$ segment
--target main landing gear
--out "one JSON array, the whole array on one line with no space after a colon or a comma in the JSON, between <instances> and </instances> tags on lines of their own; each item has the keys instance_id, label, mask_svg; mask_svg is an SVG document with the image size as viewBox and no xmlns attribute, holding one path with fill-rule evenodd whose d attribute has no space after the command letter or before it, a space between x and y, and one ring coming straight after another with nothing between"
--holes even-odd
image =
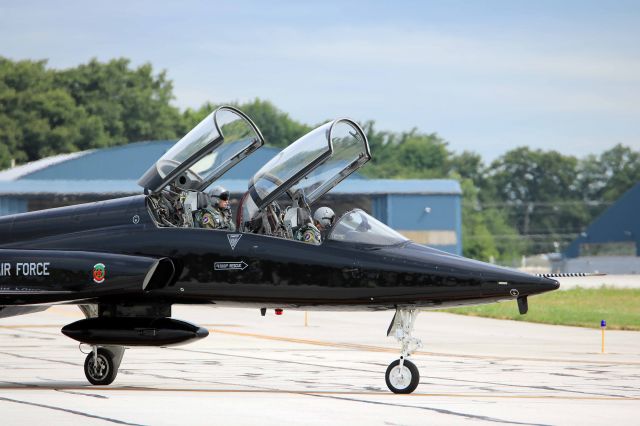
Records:
<instances>
[{"instance_id":1,"label":"main landing gear","mask_svg":"<svg viewBox=\"0 0 640 426\"><path fill-rule=\"evenodd\" d=\"M103 347L93 346L91 351L87 356L84 363L84 371L87 379L92 385L105 386L110 384L115 380L124 352L124 348L119 346L109 347Z\"/></svg>"},{"instance_id":2,"label":"main landing gear","mask_svg":"<svg viewBox=\"0 0 640 426\"><path fill-rule=\"evenodd\" d=\"M396 312L387 332L387 336L393 335L401 345L401 351L400 358L392 362L388 367L385 374L386 384L391 391L398 394L410 394L417 388L420 378L418 368L410 361L406 359L413 352L423 346L420 340L411 336L416 318L418 313L417 309L407 309L397 308Z\"/></svg>"},{"instance_id":3,"label":"main landing gear","mask_svg":"<svg viewBox=\"0 0 640 426\"><path fill-rule=\"evenodd\" d=\"M102 346L92 345L91 350L87 355L84 364L84 371L87 379L92 385L105 386L111 384L115 379L125 351L125 347L121 346ZM99 314L99 309L97 304L90 304L88 305L78 305L86 318L96 318ZM79 351L86 353L82 349L82 343Z\"/></svg>"}]
</instances>

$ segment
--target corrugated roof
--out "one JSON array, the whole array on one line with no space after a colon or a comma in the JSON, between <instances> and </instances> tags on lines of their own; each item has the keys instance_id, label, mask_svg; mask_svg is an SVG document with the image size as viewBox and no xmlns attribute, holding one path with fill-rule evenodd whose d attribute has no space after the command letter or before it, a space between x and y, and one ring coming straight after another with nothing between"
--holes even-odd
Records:
<instances>
[{"instance_id":1,"label":"corrugated roof","mask_svg":"<svg viewBox=\"0 0 640 426\"><path fill-rule=\"evenodd\" d=\"M133 194L142 193L143 189L137 184L137 180L41 180L23 179L25 180L7 181L0 181L0 195L12 195L16 196L25 195L52 194L61 195L66 194L70 195L91 194Z\"/></svg>"},{"instance_id":2,"label":"corrugated roof","mask_svg":"<svg viewBox=\"0 0 640 426\"><path fill-rule=\"evenodd\" d=\"M61 155L50 157L0 172L0 181L31 180L138 180L176 141L145 141L108 148ZM281 150L270 147L262 147L228 172L225 176L230 179L247 179L254 175L260 167L266 163Z\"/></svg>"},{"instance_id":3,"label":"corrugated roof","mask_svg":"<svg viewBox=\"0 0 640 426\"><path fill-rule=\"evenodd\" d=\"M108 148L54 156L0 172L0 195L73 194L134 194L142 192L142 188L137 185L137 181L176 141L146 141ZM355 173L330 192L345 194L451 194L459 195L462 193L459 183L453 180L397 180L383 179L375 180L363 179L359 174ZM248 181L257 171L280 151L277 147L262 147L230 170L224 175L224 179L218 182L234 193L245 193Z\"/></svg>"},{"instance_id":4,"label":"corrugated roof","mask_svg":"<svg viewBox=\"0 0 640 426\"><path fill-rule=\"evenodd\" d=\"M62 154L49 157L4 170L0 171L0 181L11 181L22 178L29 175L67 161L75 159L91 153L94 151L92 150L85 151L67 154Z\"/></svg>"},{"instance_id":5,"label":"corrugated roof","mask_svg":"<svg viewBox=\"0 0 640 426\"><path fill-rule=\"evenodd\" d=\"M30 195L45 194L70 195L93 194L135 194L142 193L142 188L137 185L137 180L42 180L24 179L26 180L8 181L0 182L0 195ZM462 193L459 183L454 180L396 180L374 179L368 180L355 179L344 181L332 190L331 193L338 194L445 194L459 195ZM248 179L224 179L215 183L224 187L234 194L244 193L247 189Z\"/></svg>"},{"instance_id":6,"label":"corrugated roof","mask_svg":"<svg viewBox=\"0 0 640 426\"><path fill-rule=\"evenodd\" d=\"M21 179L38 180L63 180L67 179L72 180L78 179L83 180L118 180L137 179L159 158L173 145L176 141L145 141L96 150L77 158L45 168L21 177Z\"/></svg>"}]
</instances>

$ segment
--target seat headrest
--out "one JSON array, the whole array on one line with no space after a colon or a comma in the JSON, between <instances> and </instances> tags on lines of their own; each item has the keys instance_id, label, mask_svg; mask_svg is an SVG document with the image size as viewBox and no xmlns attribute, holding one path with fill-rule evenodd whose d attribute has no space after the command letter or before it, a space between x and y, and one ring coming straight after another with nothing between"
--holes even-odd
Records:
<instances>
[{"instance_id":1,"label":"seat headrest","mask_svg":"<svg viewBox=\"0 0 640 426\"><path fill-rule=\"evenodd\" d=\"M208 194L201 192L199 192L197 198L197 208L200 209L205 208L211 205L211 200Z\"/></svg>"},{"instance_id":2,"label":"seat headrest","mask_svg":"<svg viewBox=\"0 0 640 426\"><path fill-rule=\"evenodd\" d=\"M307 209L298 207L297 210L297 216L298 226L306 225L307 224L311 223L311 217L309 212Z\"/></svg>"}]
</instances>

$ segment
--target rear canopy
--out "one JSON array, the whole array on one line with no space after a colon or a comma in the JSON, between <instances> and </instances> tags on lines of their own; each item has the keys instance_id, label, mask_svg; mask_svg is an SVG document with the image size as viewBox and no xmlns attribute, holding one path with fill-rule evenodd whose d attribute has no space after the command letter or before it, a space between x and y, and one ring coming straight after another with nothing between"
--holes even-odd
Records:
<instances>
[{"instance_id":1,"label":"rear canopy","mask_svg":"<svg viewBox=\"0 0 640 426\"><path fill-rule=\"evenodd\" d=\"M305 135L283 150L256 173L249 183L249 192L258 209L262 209L285 192L292 198L303 196L308 203L315 201L367 162L371 157L368 142L364 133L358 124L349 119L337 119L321 126Z\"/></svg>"}]
</instances>

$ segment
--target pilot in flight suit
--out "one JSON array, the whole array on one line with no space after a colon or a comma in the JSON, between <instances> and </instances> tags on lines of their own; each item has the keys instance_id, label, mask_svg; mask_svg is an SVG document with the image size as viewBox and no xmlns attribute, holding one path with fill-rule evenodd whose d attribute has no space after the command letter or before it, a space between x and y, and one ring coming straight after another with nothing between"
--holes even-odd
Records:
<instances>
[{"instance_id":1,"label":"pilot in flight suit","mask_svg":"<svg viewBox=\"0 0 640 426\"><path fill-rule=\"evenodd\" d=\"M212 201L212 205L194 212L194 220L198 227L210 229L220 229L234 231L236 228L232 218L231 210L229 206L229 191L226 191L222 186L217 186L210 191L209 195Z\"/></svg>"},{"instance_id":2,"label":"pilot in flight suit","mask_svg":"<svg viewBox=\"0 0 640 426\"><path fill-rule=\"evenodd\" d=\"M322 241L321 233L316 226L309 222L299 227L296 231L294 235L295 240L316 245L320 245Z\"/></svg>"},{"instance_id":3,"label":"pilot in flight suit","mask_svg":"<svg viewBox=\"0 0 640 426\"><path fill-rule=\"evenodd\" d=\"M318 227L313 222L310 215L310 211L308 207L297 207L295 210L297 216L295 222L299 225L292 228L293 236L292 234L294 240L317 245L321 245L323 237Z\"/></svg>"},{"instance_id":4,"label":"pilot in flight suit","mask_svg":"<svg viewBox=\"0 0 640 426\"><path fill-rule=\"evenodd\" d=\"M326 239L335 221L335 212L330 208L325 206L317 209L313 217L315 225L320 232L322 239Z\"/></svg>"}]
</instances>

